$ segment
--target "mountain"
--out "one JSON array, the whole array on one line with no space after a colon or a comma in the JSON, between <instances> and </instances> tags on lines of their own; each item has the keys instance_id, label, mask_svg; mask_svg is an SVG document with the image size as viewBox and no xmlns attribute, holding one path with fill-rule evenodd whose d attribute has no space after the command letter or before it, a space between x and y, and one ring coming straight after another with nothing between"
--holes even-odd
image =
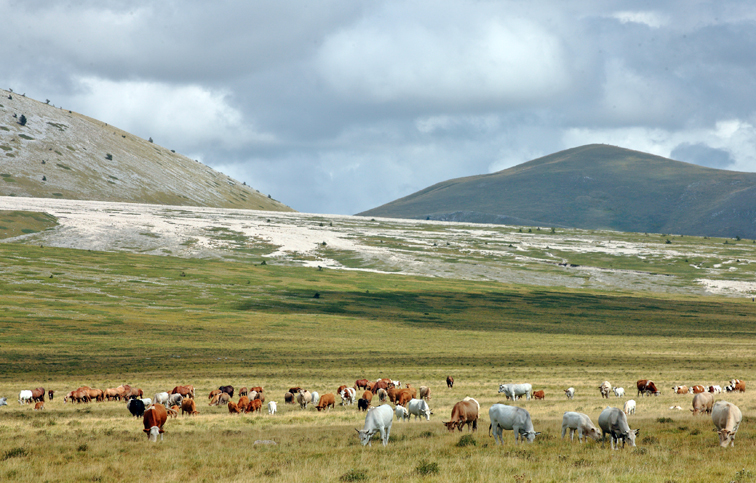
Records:
<instances>
[{"instance_id":1,"label":"mountain","mask_svg":"<svg viewBox=\"0 0 756 483\"><path fill-rule=\"evenodd\" d=\"M554 226L625 231L712 236L756 238L756 174L713 169L609 145L587 145L552 154L499 172L444 181L405 197L359 214L368 216L514 224L549 227Z\"/></svg>"},{"instance_id":2,"label":"mountain","mask_svg":"<svg viewBox=\"0 0 756 483\"><path fill-rule=\"evenodd\" d=\"M199 162L97 120L7 91L0 91L0 196L14 196L201 206L277 211L295 211L287 206ZM21 124L22 115L26 122Z\"/></svg>"}]
</instances>

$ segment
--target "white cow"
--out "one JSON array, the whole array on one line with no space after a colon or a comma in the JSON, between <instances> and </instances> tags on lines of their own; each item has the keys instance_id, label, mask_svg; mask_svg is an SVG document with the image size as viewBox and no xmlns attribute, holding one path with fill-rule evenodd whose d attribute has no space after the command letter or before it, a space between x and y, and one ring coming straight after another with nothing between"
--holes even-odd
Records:
<instances>
[{"instance_id":1,"label":"white cow","mask_svg":"<svg viewBox=\"0 0 756 483\"><path fill-rule=\"evenodd\" d=\"M603 410L598 419L599 425L602 431L602 446L604 445L606 433L612 436L611 445L613 451L619 447L619 440L622 439L624 449L626 440L631 447L636 447L635 440L639 430L631 430L628 425L627 418L624 412L617 408L608 407Z\"/></svg>"},{"instance_id":2,"label":"white cow","mask_svg":"<svg viewBox=\"0 0 756 483\"><path fill-rule=\"evenodd\" d=\"M501 404L494 404L489 410L489 418L491 422L489 428L489 435L493 427L493 434L496 443L503 444L503 440L502 429L510 430L514 431L516 445L520 439L524 439L531 443L540 432L535 432L533 426L530 415L527 410L518 407Z\"/></svg>"},{"instance_id":3,"label":"white cow","mask_svg":"<svg viewBox=\"0 0 756 483\"><path fill-rule=\"evenodd\" d=\"M1 398L0 399L0 406L7 406L7 397L3 397Z\"/></svg>"},{"instance_id":4,"label":"white cow","mask_svg":"<svg viewBox=\"0 0 756 483\"><path fill-rule=\"evenodd\" d=\"M631 399L631 400L626 401L623 408L623 412L627 415L631 414L635 414L636 407L636 403L635 400Z\"/></svg>"},{"instance_id":5,"label":"white cow","mask_svg":"<svg viewBox=\"0 0 756 483\"><path fill-rule=\"evenodd\" d=\"M167 407L171 407L176 405L181 406L183 400L183 396L180 394L171 394L169 398Z\"/></svg>"},{"instance_id":6,"label":"white cow","mask_svg":"<svg viewBox=\"0 0 756 483\"><path fill-rule=\"evenodd\" d=\"M713 394L717 394L722 393L722 389L721 386L717 385L713 385L710 389Z\"/></svg>"},{"instance_id":7,"label":"white cow","mask_svg":"<svg viewBox=\"0 0 756 483\"><path fill-rule=\"evenodd\" d=\"M165 407L170 407L167 404L169 400L170 396L167 392L163 392L159 393L156 393L153 400L157 404L162 404L167 406Z\"/></svg>"},{"instance_id":8,"label":"white cow","mask_svg":"<svg viewBox=\"0 0 756 483\"><path fill-rule=\"evenodd\" d=\"M625 393L625 392L624 388L620 387L615 387L614 386L613 391L616 397L621 398L619 397L624 397Z\"/></svg>"},{"instance_id":9,"label":"white cow","mask_svg":"<svg viewBox=\"0 0 756 483\"><path fill-rule=\"evenodd\" d=\"M531 397L532 385L528 383L523 383L521 384L501 384L499 387L499 393L504 393L507 399L515 400L519 396L525 395L528 401Z\"/></svg>"},{"instance_id":10,"label":"white cow","mask_svg":"<svg viewBox=\"0 0 756 483\"><path fill-rule=\"evenodd\" d=\"M377 407L368 409L363 430L356 429L362 446L368 445L372 446L371 441L374 434L379 431L381 435L382 442L385 447L388 444L393 417L393 411L390 405L382 405Z\"/></svg>"},{"instance_id":11,"label":"white cow","mask_svg":"<svg viewBox=\"0 0 756 483\"><path fill-rule=\"evenodd\" d=\"M27 403L31 403L33 398L31 390L24 390L20 391L18 400L19 404Z\"/></svg>"},{"instance_id":12,"label":"white cow","mask_svg":"<svg viewBox=\"0 0 756 483\"><path fill-rule=\"evenodd\" d=\"M356 392L355 388L347 387L340 392L340 396L342 400L340 405L352 405L355 400Z\"/></svg>"},{"instance_id":13,"label":"white cow","mask_svg":"<svg viewBox=\"0 0 756 483\"><path fill-rule=\"evenodd\" d=\"M568 388L569 389L564 390L565 394L568 399L574 399L575 391L576 390L572 387Z\"/></svg>"},{"instance_id":14,"label":"white cow","mask_svg":"<svg viewBox=\"0 0 756 483\"><path fill-rule=\"evenodd\" d=\"M397 421L398 420L402 420L402 421L411 419L407 410L407 409L400 405L397 405L395 409L395 413Z\"/></svg>"},{"instance_id":15,"label":"white cow","mask_svg":"<svg viewBox=\"0 0 756 483\"><path fill-rule=\"evenodd\" d=\"M426 401L422 399L415 399L411 399L407 405L407 408L410 416L414 415L416 419L418 418L425 417L427 421L430 419L430 415L433 414L428 405Z\"/></svg>"},{"instance_id":16,"label":"white cow","mask_svg":"<svg viewBox=\"0 0 756 483\"><path fill-rule=\"evenodd\" d=\"M311 404L316 405L318 404L320 397L319 393L317 391L313 391L311 394Z\"/></svg>"},{"instance_id":17,"label":"white cow","mask_svg":"<svg viewBox=\"0 0 756 483\"><path fill-rule=\"evenodd\" d=\"M306 390L300 390L298 394L297 395L296 399L299 404L301 409L306 409L308 404L310 403L312 397L310 392Z\"/></svg>"},{"instance_id":18,"label":"white cow","mask_svg":"<svg viewBox=\"0 0 756 483\"><path fill-rule=\"evenodd\" d=\"M148 398L143 398L142 401L144 405L145 408L148 408L151 404L152 406L152 399Z\"/></svg>"},{"instance_id":19,"label":"white cow","mask_svg":"<svg viewBox=\"0 0 756 483\"><path fill-rule=\"evenodd\" d=\"M576 412L565 412L563 416L562 429L562 439L565 435L568 428L569 429L571 441L574 441L575 432L577 432L579 442L583 444L587 435L597 441L601 440L602 435L598 428L594 426L588 415Z\"/></svg>"},{"instance_id":20,"label":"white cow","mask_svg":"<svg viewBox=\"0 0 756 483\"><path fill-rule=\"evenodd\" d=\"M610 382L608 381L604 381L599 387L600 392L602 396L602 398L609 398L609 391L611 390L612 386Z\"/></svg>"},{"instance_id":21,"label":"white cow","mask_svg":"<svg viewBox=\"0 0 756 483\"><path fill-rule=\"evenodd\" d=\"M270 415L275 415L277 411L277 403L274 401L269 401L268 404L268 411Z\"/></svg>"},{"instance_id":22,"label":"white cow","mask_svg":"<svg viewBox=\"0 0 756 483\"><path fill-rule=\"evenodd\" d=\"M719 401L714 404L712 411L712 420L718 433L721 447L734 446L734 440L740 424L742 420L742 414L738 407L731 403L724 401Z\"/></svg>"}]
</instances>

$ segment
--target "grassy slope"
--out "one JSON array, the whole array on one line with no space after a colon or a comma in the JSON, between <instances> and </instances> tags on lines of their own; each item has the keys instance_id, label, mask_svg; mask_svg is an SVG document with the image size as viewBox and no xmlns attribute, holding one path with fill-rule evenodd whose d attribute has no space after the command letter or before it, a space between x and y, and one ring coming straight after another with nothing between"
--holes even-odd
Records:
<instances>
[{"instance_id":1,"label":"grassy slope","mask_svg":"<svg viewBox=\"0 0 756 483\"><path fill-rule=\"evenodd\" d=\"M13 398L20 388L43 386L60 394L41 414L12 402L4 411L0 476L7 480L106 481L123 479L136 465L168 481L261 478L273 481L354 480L365 470L365 481L393 480L428 481L424 472L438 465L435 481L685 481L749 479L756 473L754 407L749 394L726 396L741 407L746 418L738 434L738 447L725 451L718 448L709 417L693 418L687 411L690 397L670 395L669 386L680 383L720 383L732 376L754 381L756 357L756 304L743 300L557 290L496 284L150 256L3 244L0 340L0 394ZM63 405L60 393L82 384L107 388L125 382L141 386L148 395L184 382L196 384L201 395L221 384L265 386L269 399L279 401L279 416L229 416L225 408L208 408L200 395L200 416L168 421L164 444L146 446L140 422L128 418L122 404ZM434 389L432 422L394 422L390 448L361 449L353 432L365 418L352 407L338 408L326 414L283 407L281 394L292 384L326 393L363 375L371 379L385 375ZM595 388L604 378L629 389L639 377L653 377L665 393L657 398L638 400L638 415L630 417L631 427L641 429L639 448L610 454L592 442L582 446L559 440L561 414L568 409L589 413L595 422L604 405L622 405L622 400L601 401ZM547 392L547 400L517 402L530 411L541 435L534 445L515 448L510 432L502 449L486 436L488 407L500 400L496 392L499 383L526 380ZM458 447L459 434L447 435L438 421L447 418L453 403L470 394L482 403L482 420L472 446ZM568 385L577 388L577 398L569 403L559 395ZM449 391L442 383L446 374L455 375L456 387ZM257 439L276 439L277 446L252 446ZM685 412L668 411L672 404L683 405Z\"/></svg>"},{"instance_id":2,"label":"grassy slope","mask_svg":"<svg viewBox=\"0 0 756 483\"><path fill-rule=\"evenodd\" d=\"M756 199L756 174L717 170L679 162L635 151L604 145L588 145L560 152L492 174L455 179L440 183L403 198L360 214L367 216L382 216L412 218L438 218L456 212L469 212L480 221L495 221L496 215L505 215L519 219L530 220L543 226L567 226L591 229L604 228L624 231L756 237L756 225L753 221L753 206Z\"/></svg>"},{"instance_id":3,"label":"grassy slope","mask_svg":"<svg viewBox=\"0 0 756 483\"><path fill-rule=\"evenodd\" d=\"M1 166L0 195L14 196L149 203L159 204L237 208L274 211L294 211L285 205L223 174L173 151L91 118L6 91L0 89L0 152ZM21 126L17 121L22 113L27 119L27 125Z\"/></svg>"}]
</instances>

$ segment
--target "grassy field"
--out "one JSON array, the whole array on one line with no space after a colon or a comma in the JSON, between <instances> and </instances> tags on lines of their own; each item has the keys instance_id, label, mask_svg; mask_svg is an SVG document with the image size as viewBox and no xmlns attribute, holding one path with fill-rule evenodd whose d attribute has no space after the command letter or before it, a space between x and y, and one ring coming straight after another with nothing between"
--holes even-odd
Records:
<instances>
[{"instance_id":1,"label":"grassy field","mask_svg":"<svg viewBox=\"0 0 756 483\"><path fill-rule=\"evenodd\" d=\"M137 475L160 480L371 481L756 481L756 407L749 393L718 397L737 403L745 415L734 449L719 449L710 418L690 416L690 396L674 396L669 388L676 384L722 384L731 377L754 381L756 356L756 303L743 299L557 289L479 282L220 261L77 250L0 243L0 396L9 396L9 406L0 408L0 479L47 481L119 481ZM388 377L433 388L431 421L394 422L389 447L361 448L353 428L361 427L365 416L350 406L323 413L283 405L283 392L294 384L325 394L361 378ZM63 404L62 395L77 386L113 387L123 383L138 385L149 395L189 382L198 388L200 416L168 421L164 443L148 446L140 421L130 418L122 403ZM631 398L638 378L652 378L663 391L660 397L638 399L638 414L629 417L632 428L641 428L638 448L614 452L593 442L582 445L560 440L561 413L570 409L585 412L595 421L605 405L622 406L624 400L601 401L597 387L604 379L625 387ZM501 399L496 392L500 383L526 381L547 392L547 400L517 402L531 412L539 436L533 445L515 447L511 432L501 448L487 435L489 407ZM268 400L278 401L280 414L231 416L225 408L208 408L205 394L222 384L265 387ZM454 403L468 395L482 403L480 431L470 439L447 433L439 421L447 419ZM41 413L15 402L19 390L40 386L57 391L58 397ZM576 387L576 400L567 402L561 390ZM445 375L455 376L455 388L445 388ZM278 445L254 445L255 440L274 440Z\"/></svg>"}]
</instances>

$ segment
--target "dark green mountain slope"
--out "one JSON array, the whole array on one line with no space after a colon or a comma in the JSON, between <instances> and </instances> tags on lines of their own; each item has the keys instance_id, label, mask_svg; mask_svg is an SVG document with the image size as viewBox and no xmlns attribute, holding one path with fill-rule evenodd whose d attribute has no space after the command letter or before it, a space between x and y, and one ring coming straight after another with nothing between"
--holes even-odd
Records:
<instances>
[{"instance_id":1,"label":"dark green mountain slope","mask_svg":"<svg viewBox=\"0 0 756 483\"><path fill-rule=\"evenodd\" d=\"M455 179L439 183L411 195L359 214L368 216L571 227L625 231L756 238L756 173L745 173L707 168L627 149L605 145L587 145L552 154L496 173Z\"/></svg>"}]
</instances>

